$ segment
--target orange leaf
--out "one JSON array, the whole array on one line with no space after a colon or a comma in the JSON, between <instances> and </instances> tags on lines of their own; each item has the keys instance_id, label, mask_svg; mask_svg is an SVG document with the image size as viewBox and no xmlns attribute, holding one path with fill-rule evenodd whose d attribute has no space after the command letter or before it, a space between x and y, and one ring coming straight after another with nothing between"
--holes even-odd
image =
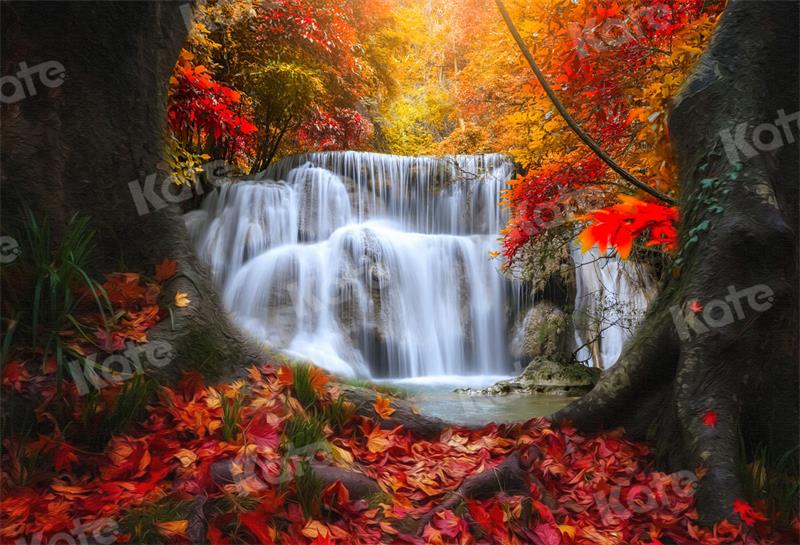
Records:
<instances>
[{"instance_id":1,"label":"orange leaf","mask_svg":"<svg viewBox=\"0 0 800 545\"><path fill-rule=\"evenodd\" d=\"M330 380L329 375L325 371L318 367L311 367L309 371L310 383L315 393L319 396L323 396L326 392L326 386Z\"/></svg>"},{"instance_id":2,"label":"orange leaf","mask_svg":"<svg viewBox=\"0 0 800 545\"><path fill-rule=\"evenodd\" d=\"M382 430L375 426L368 436L367 449L368 447L369 452L376 453L384 452L386 450L392 445L390 438L389 440L390 433Z\"/></svg>"},{"instance_id":3,"label":"orange leaf","mask_svg":"<svg viewBox=\"0 0 800 545\"><path fill-rule=\"evenodd\" d=\"M55 452L53 461L54 467L58 470L64 470L71 471L73 464L77 463L79 460L72 447L66 443L60 443Z\"/></svg>"},{"instance_id":4,"label":"orange leaf","mask_svg":"<svg viewBox=\"0 0 800 545\"><path fill-rule=\"evenodd\" d=\"M391 407L389 398L385 397L380 394L377 394L375 403L373 405L375 411L381 419L388 419L395 411L395 409Z\"/></svg>"},{"instance_id":5,"label":"orange leaf","mask_svg":"<svg viewBox=\"0 0 800 545\"><path fill-rule=\"evenodd\" d=\"M188 520L177 520L173 521L161 522L157 524L160 532L161 533L168 537L184 536L188 528Z\"/></svg>"},{"instance_id":6,"label":"orange leaf","mask_svg":"<svg viewBox=\"0 0 800 545\"><path fill-rule=\"evenodd\" d=\"M290 366L284 365L277 371L278 384L282 386L291 386L293 383L293 372Z\"/></svg>"},{"instance_id":7,"label":"orange leaf","mask_svg":"<svg viewBox=\"0 0 800 545\"><path fill-rule=\"evenodd\" d=\"M155 266L155 279L159 282L163 282L168 279L172 277L176 274L177 270L177 261L172 260L168 258L164 258L163 261Z\"/></svg>"},{"instance_id":8,"label":"orange leaf","mask_svg":"<svg viewBox=\"0 0 800 545\"><path fill-rule=\"evenodd\" d=\"M175 303L176 307L183 308L188 306L191 302L188 296L185 292L176 292L175 297Z\"/></svg>"}]
</instances>

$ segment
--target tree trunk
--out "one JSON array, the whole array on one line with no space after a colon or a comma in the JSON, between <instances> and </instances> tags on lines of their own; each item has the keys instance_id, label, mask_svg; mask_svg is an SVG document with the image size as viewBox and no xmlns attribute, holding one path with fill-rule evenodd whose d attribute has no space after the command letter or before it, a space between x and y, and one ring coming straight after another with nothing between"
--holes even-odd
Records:
<instances>
[{"instance_id":1,"label":"tree trunk","mask_svg":"<svg viewBox=\"0 0 800 545\"><path fill-rule=\"evenodd\" d=\"M632 436L654 441L662 463L669 469L707 467L697 492L698 507L703 523L733 518L732 504L742 493L737 469L742 462L741 435L747 455L766 443L772 451L787 452L798 445L798 151L797 134L798 90L798 2L733 1L728 5L708 50L676 101L670 116L670 133L680 170L681 188L680 254L673 274L620 359L589 394L552 416L555 421L569 420L587 432L623 425Z\"/></svg>"},{"instance_id":2,"label":"tree trunk","mask_svg":"<svg viewBox=\"0 0 800 545\"><path fill-rule=\"evenodd\" d=\"M96 272L131 271L152 273L154 265L167 257L179 262L179 275L167 285L164 296L171 301L177 289L189 294L190 307L175 310L174 323L165 319L150 332L151 339L167 340L177 352L177 360L165 369L170 375L188 367L200 367L209 374L222 374L257 360L262 350L233 327L226 316L205 272L194 256L181 215L180 203L192 196L172 188L161 165L168 81L190 23L182 18L181 2L2 2L2 67L5 74L16 74L22 61L30 67L49 60L62 64L67 75L62 83L53 87L42 85L34 73L35 95L2 106L2 169L4 226L25 203L39 216L47 214L57 226L76 211L89 216L96 231L100 256Z\"/></svg>"}]
</instances>

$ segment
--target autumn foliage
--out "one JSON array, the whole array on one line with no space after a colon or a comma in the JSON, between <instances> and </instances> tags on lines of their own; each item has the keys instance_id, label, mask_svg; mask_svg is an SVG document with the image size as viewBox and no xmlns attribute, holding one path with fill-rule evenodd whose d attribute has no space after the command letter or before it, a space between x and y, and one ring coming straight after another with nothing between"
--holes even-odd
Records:
<instances>
[{"instance_id":1,"label":"autumn foliage","mask_svg":"<svg viewBox=\"0 0 800 545\"><path fill-rule=\"evenodd\" d=\"M183 50L171 80L168 113L168 119L171 130L188 146L197 151L219 149L224 157L232 160L235 156L246 153L252 144L251 139L256 130L251 118L244 112L248 109L242 102L240 93L213 80L211 73L202 65L193 66L192 62L193 54Z\"/></svg>"},{"instance_id":2,"label":"autumn foliage","mask_svg":"<svg viewBox=\"0 0 800 545\"><path fill-rule=\"evenodd\" d=\"M676 187L665 117L673 96L700 53L722 5L684 0L655 5L634 0L625 2L583 3L564 6L557 17L554 4L517 11L521 28L540 38L531 42L533 50L562 99L584 128L603 148L639 178L664 193L675 195ZM527 175L512 185L504 197L512 217L505 231L504 256L511 262L529 242L535 242L551 225L535 216L538 209L565 206L575 213L571 219L587 224L579 239L584 250L597 243L603 252L608 247L616 248L622 257L627 257L635 239L646 233L645 245L659 245L667 251L675 250L677 211L663 203L649 202L622 196L623 203L602 207L615 200L618 187L625 184L582 145L549 106L535 83L520 82L519 96L529 94L529 103L542 105L527 116L535 123L532 142L519 147L516 154L528 167Z\"/></svg>"},{"instance_id":3,"label":"autumn foliage","mask_svg":"<svg viewBox=\"0 0 800 545\"><path fill-rule=\"evenodd\" d=\"M524 250L548 233L592 224L596 215L589 213L615 204L618 193L644 199L590 151L567 126L534 76L493 5L474 0L422 2L398 2L402 33L394 70L398 80L398 94L384 105L384 126L390 150L405 153L456 153L507 152L522 168L523 174L511 181L503 199L511 215L504 234L503 256L508 264L524 257ZM678 193L666 121L670 103L707 44L723 2L679 0L655 3L642 0L583 2L506 0L505 4L542 71L569 112L600 147L636 177L674 199ZM646 210L640 207L617 208L610 212L622 222L648 221L620 215ZM663 221L659 233L648 241L674 238Z\"/></svg>"}]
</instances>

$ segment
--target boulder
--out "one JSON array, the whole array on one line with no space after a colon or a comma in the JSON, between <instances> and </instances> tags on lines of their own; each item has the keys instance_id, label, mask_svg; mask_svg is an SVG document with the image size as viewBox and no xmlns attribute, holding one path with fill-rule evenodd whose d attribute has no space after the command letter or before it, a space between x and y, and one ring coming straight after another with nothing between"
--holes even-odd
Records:
<instances>
[{"instance_id":1,"label":"boulder","mask_svg":"<svg viewBox=\"0 0 800 545\"><path fill-rule=\"evenodd\" d=\"M565 361L570 359L570 339L572 332L570 316L550 301L544 300L535 303L516 327L514 336L510 348L512 357L516 360L524 362L537 358L544 358L555 361Z\"/></svg>"},{"instance_id":2,"label":"boulder","mask_svg":"<svg viewBox=\"0 0 800 545\"><path fill-rule=\"evenodd\" d=\"M563 363L540 357L534 359L518 377L502 381L483 389L461 388L455 392L471 395L502 396L512 394L539 394L573 396L583 395L593 388L602 373L599 369L589 367L577 362Z\"/></svg>"}]
</instances>

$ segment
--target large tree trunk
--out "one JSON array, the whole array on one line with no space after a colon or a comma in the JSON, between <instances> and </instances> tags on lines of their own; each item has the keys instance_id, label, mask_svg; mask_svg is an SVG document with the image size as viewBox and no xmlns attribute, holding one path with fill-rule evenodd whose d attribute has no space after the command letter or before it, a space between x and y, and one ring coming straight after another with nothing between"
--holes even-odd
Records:
<instances>
[{"instance_id":1,"label":"large tree trunk","mask_svg":"<svg viewBox=\"0 0 800 545\"><path fill-rule=\"evenodd\" d=\"M63 84L48 88L32 76L36 94L2 107L2 144L3 222L5 227L25 203L39 216L46 214L58 225L76 211L90 216L102 255L97 271L128 270L152 273L154 264L166 257L179 261L179 276L168 284L165 297L172 299L176 290L187 292L192 303L187 309L176 309L174 324L168 319L151 330L150 337L170 342L179 356L167 369L168 373L195 366L221 374L258 359L261 349L238 332L225 315L206 275L193 254L182 219L178 192L167 184L161 167L168 81L187 31L185 2L2 2L2 74L16 74L22 61L31 67L46 61L59 61L67 72ZM154 196L148 193L148 185L155 176Z\"/></svg>"},{"instance_id":2,"label":"large tree trunk","mask_svg":"<svg viewBox=\"0 0 800 545\"><path fill-rule=\"evenodd\" d=\"M666 467L691 469L703 466L709 471L698 483L698 507L704 523L732 517L733 499L742 495L736 467L741 463L740 433L749 451L768 442L771 450L788 451L798 445L798 154L797 131L798 92L798 3L794 1L748 2L735 0L728 5L708 50L678 98L670 116L670 132L681 174L681 250L677 268L619 361L590 393L554 415L556 421L570 420L585 431L623 426L634 436L653 440ZM775 123L783 113L795 120L791 129ZM729 294L756 287L750 299ZM762 142L748 149L738 134L746 124L745 143ZM757 128L761 124L775 125L777 129ZM770 144L769 131L777 140Z\"/></svg>"}]
</instances>

